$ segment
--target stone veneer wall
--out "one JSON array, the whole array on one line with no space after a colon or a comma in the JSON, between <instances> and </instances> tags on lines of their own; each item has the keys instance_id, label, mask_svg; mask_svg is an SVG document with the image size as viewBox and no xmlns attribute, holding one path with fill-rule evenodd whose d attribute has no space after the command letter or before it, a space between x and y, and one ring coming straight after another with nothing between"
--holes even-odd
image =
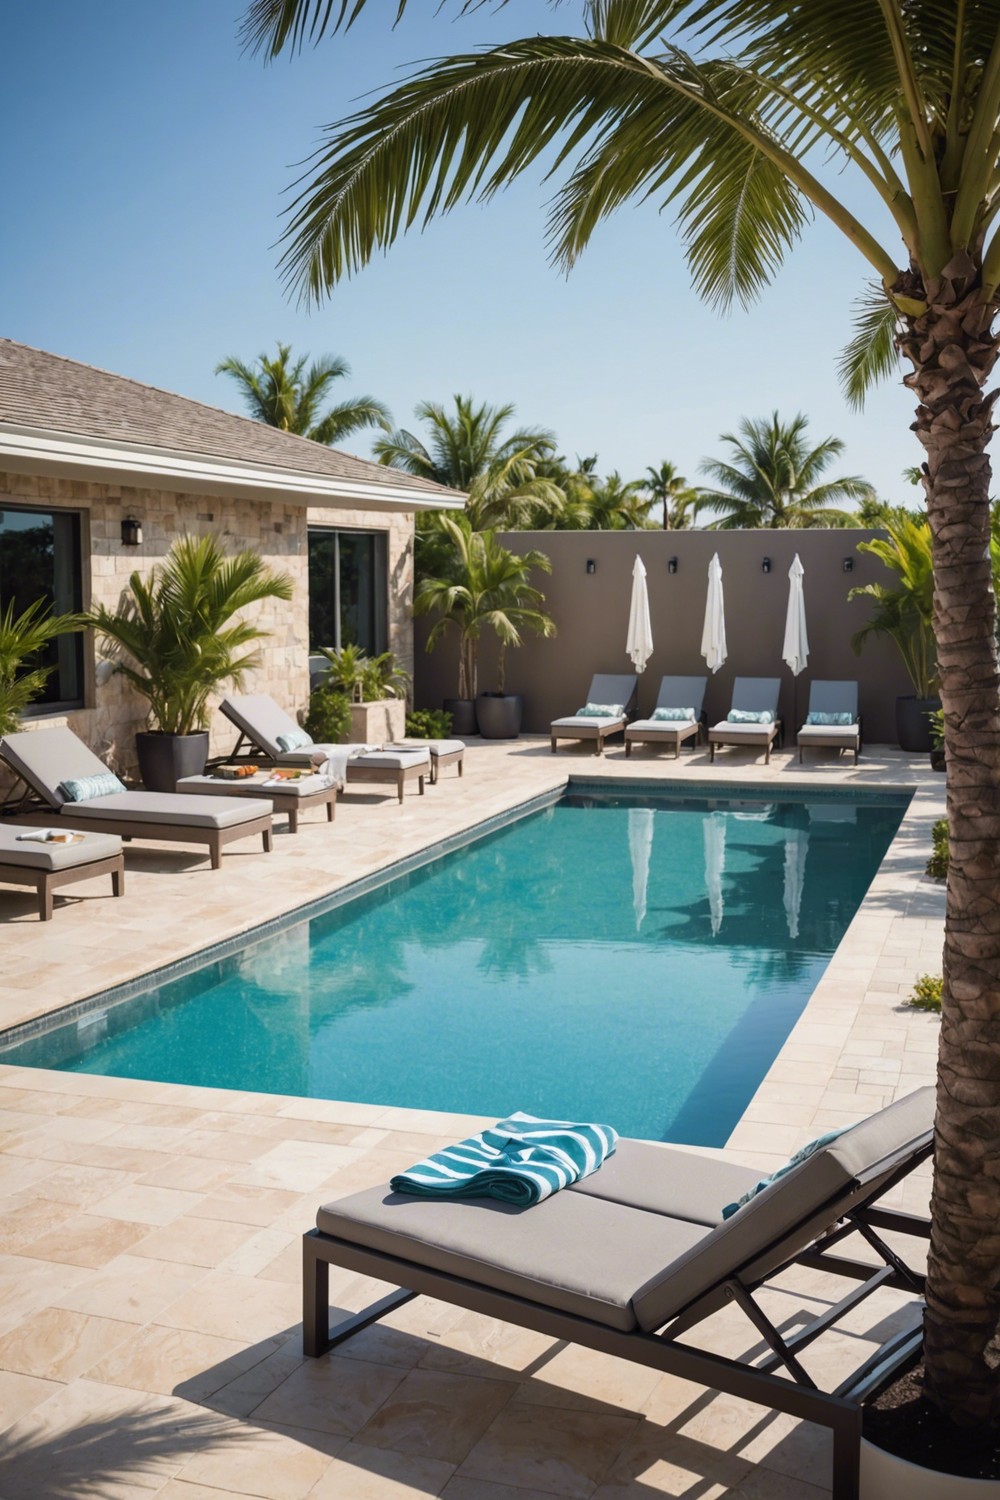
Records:
<instances>
[{"instance_id":1,"label":"stone veneer wall","mask_svg":"<svg viewBox=\"0 0 1000 1500\"><path fill-rule=\"evenodd\" d=\"M257 622L268 634L259 644L260 666L246 678L245 691L268 693L293 714L304 707L308 693L308 565L306 537L308 523L388 531L389 585L389 643L407 669L412 670L412 515L329 508L309 512L299 504L212 496L0 472L0 504L69 508L83 512L83 607L116 606L133 570L145 573L164 558L173 540L182 533L216 533L228 551L253 548L273 570L288 573L294 582L292 601L268 600L258 605ZM63 714L29 718L26 728L66 724L120 774L135 771L134 733L145 726L145 705L132 688L101 659L99 641L85 651L86 707ZM212 753L223 753L234 744L235 731L217 714L212 721ZM143 541L140 547L124 547L120 538L120 520L131 513L142 521Z\"/></svg>"}]
</instances>

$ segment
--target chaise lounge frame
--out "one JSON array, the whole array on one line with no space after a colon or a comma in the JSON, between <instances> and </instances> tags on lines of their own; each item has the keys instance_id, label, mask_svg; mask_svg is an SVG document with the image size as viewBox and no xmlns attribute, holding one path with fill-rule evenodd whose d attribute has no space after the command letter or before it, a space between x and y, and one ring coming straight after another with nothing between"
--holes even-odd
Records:
<instances>
[{"instance_id":1,"label":"chaise lounge frame","mask_svg":"<svg viewBox=\"0 0 1000 1500\"><path fill-rule=\"evenodd\" d=\"M77 865L54 869L26 866L20 863L0 861L0 883L31 886L38 898L39 916L42 921L51 920L54 910L54 892L63 887L106 874L111 874L113 895L118 898L124 894L124 853L119 853ZM51 812L46 821L51 824ZM107 833L106 828L95 831Z\"/></svg>"},{"instance_id":2,"label":"chaise lounge frame","mask_svg":"<svg viewBox=\"0 0 1000 1500\"><path fill-rule=\"evenodd\" d=\"M625 757L630 759L633 744L647 744L657 747L672 746L675 760L679 758L682 745L689 739L694 741L693 749L701 744L705 718L703 707L707 678L699 676L664 676L661 681L654 708L664 708L690 706L694 708L696 718L692 721L658 721L651 719L638 720L625 727Z\"/></svg>"},{"instance_id":3,"label":"chaise lounge frame","mask_svg":"<svg viewBox=\"0 0 1000 1500\"><path fill-rule=\"evenodd\" d=\"M624 730L634 709L638 693L638 676L629 674L594 674L588 693L588 702L605 701L611 703L623 702L623 712L620 717L601 719L571 715L552 721L550 728L550 752L556 754L558 740L595 741L595 754L602 755L607 738Z\"/></svg>"},{"instance_id":4,"label":"chaise lounge frame","mask_svg":"<svg viewBox=\"0 0 1000 1500\"><path fill-rule=\"evenodd\" d=\"M845 1211L838 1215L836 1200L815 1209L771 1246L763 1270L759 1249L654 1331L626 1331L315 1229L303 1237L303 1346L306 1357L319 1357L417 1295L426 1295L560 1340L610 1354L829 1428L833 1438L833 1500L858 1500L862 1404L918 1358L923 1333L919 1325L897 1334L832 1391L821 1389L799 1362L798 1355L876 1291L888 1288L922 1296L925 1280L882 1237L887 1232L928 1239L928 1219L879 1206L879 1200L933 1153L931 1130L892 1171L871 1170L867 1193L862 1173L843 1194ZM787 1336L782 1334L755 1300L755 1293L795 1265L821 1270L856 1283L840 1300ZM759 1349L733 1359L680 1340L727 1303L736 1303L771 1352L761 1363L751 1363ZM396 1285L399 1289L329 1329L329 1268L331 1264ZM859 1234L882 1263L875 1265L833 1251L848 1235Z\"/></svg>"},{"instance_id":5,"label":"chaise lounge frame","mask_svg":"<svg viewBox=\"0 0 1000 1500\"><path fill-rule=\"evenodd\" d=\"M770 709L774 716L773 722L759 725L748 724L734 725L723 721L709 728L710 763L714 763L717 746L724 745L763 748L765 753L765 764L769 766L772 747L777 742L780 748L783 744L783 724L777 713L781 679L737 677L734 681L731 710L757 711Z\"/></svg>"},{"instance_id":6,"label":"chaise lounge frame","mask_svg":"<svg viewBox=\"0 0 1000 1500\"><path fill-rule=\"evenodd\" d=\"M853 763L857 766L863 742L863 730L861 714L858 710L858 683L854 680L816 680L811 684L808 712L827 712L848 711L854 714L854 722L849 725L811 726L805 723L799 727L797 742L799 764L803 763L804 748L832 748L853 752Z\"/></svg>"}]
</instances>

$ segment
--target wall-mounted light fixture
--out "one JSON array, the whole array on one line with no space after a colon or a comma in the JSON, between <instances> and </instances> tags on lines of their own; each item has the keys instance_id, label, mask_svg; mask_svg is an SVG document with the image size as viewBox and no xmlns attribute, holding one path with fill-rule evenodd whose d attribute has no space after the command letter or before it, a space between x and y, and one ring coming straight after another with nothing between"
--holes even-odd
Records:
<instances>
[{"instance_id":1,"label":"wall-mounted light fixture","mask_svg":"<svg viewBox=\"0 0 1000 1500\"><path fill-rule=\"evenodd\" d=\"M140 521L132 515L121 520L121 541L124 546L137 546L142 544L142 526Z\"/></svg>"},{"instance_id":2,"label":"wall-mounted light fixture","mask_svg":"<svg viewBox=\"0 0 1000 1500\"><path fill-rule=\"evenodd\" d=\"M761 566L763 574L768 574L771 572L772 564L770 556L765 556L762 560Z\"/></svg>"},{"instance_id":3,"label":"wall-mounted light fixture","mask_svg":"<svg viewBox=\"0 0 1000 1500\"><path fill-rule=\"evenodd\" d=\"M586 562L586 572L589 576L596 572L596 563L594 559L590 558Z\"/></svg>"},{"instance_id":4,"label":"wall-mounted light fixture","mask_svg":"<svg viewBox=\"0 0 1000 1500\"><path fill-rule=\"evenodd\" d=\"M675 555L669 558L667 566L668 573L672 574L676 574L678 570L678 559Z\"/></svg>"},{"instance_id":5,"label":"wall-mounted light fixture","mask_svg":"<svg viewBox=\"0 0 1000 1500\"><path fill-rule=\"evenodd\" d=\"M848 556L844 558L842 566L845 573L852 573L855 565L853 556Z\"/></svg>"}]
</instances>

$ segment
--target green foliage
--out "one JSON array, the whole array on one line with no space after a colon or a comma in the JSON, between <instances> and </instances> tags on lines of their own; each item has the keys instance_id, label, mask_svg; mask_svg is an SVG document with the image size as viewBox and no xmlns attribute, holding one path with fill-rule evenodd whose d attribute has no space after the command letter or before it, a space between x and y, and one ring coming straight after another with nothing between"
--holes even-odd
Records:
<instances>
[{"instance_id":1,"label":"green foliage","mask_svg":"<svg viewBox=\"0 0 1000 1500\"><path fill-rule=\"evenodd\" d=\"M42 692L55 666L40 665L34 660L52 640L63 634L79 631L86 623L82 616L70 614L52 616L45 613L45 603L36 599L16 618L12 601L0 617L0 736L17 731L22 713Z\"/></svg>"},{"instance_id":2,"label":"green foliage","mask_svg":"<svg viewBox=\"0 0 1000 1500\"><path fill-rule=\"evenodd\" d=\"M927 717L931 727L932 745L935 750L943 750L945 746L945 736L944 713L943 708L928 713Z\"/></svg>"},{"instance_id":3,"label":"green foliage","mask_svg":"<svg viewBox=\"0 0 1000 1500\"><path fill-rule=\"evenodd\" d=\"M134 571L129 582L129 592L115 613L102 606L86 618L111 644L111 654L117 657L116 669L148 700L150 725L164 733L189 734L208 727L210 695L228 685L241 686L246 672L260 664L257 652L243 650L266 635L244 613L265 598L292 599L292 583L288 575L272 573L255 553L248 550L227 558L216 537L184 535L174 542L163 564L153 568L147 578Z\"/></svg>"},{"instance_id":4,"label":"green foliage","mask_svg":"<svg viewBox=\"0 0 1000 1500\"><path fill-rule=\"evenodd\" d=\"M384 404L369 396L360 396L321 412L331 383L350 375L350 368L341 357L325 355L306 367L309 356L305 355L291 363L291 346L279 343L275 358L261 352L254 367L232 355L216 364L215 372L230 375L241 389L246 407L255 420L326 445L338 444L362 428L380 427L388 432L392 417Z\"/></svg>"},{"instance_id":5,"label":"green foliage","mask_svg":"<svg viewBox=\"0 0 1000 1500\"><path fill-rule=\"evenodd\" d=\"M663 460L657 467L647 466L647 477L642 483L654 503L662 507L662 529L676 530L689 529L697 516L700 503L699 493L677 469L671 461Z\"/></svg>"},{"instance_id":6,"label":"green foliage","mask_svg":"<svg viewBox=\"0 0 1000 1500\"><path fill-rule=\"evenodd\" d=\"M705 460L701 467L719 488L701 491L697 507L719 513L719 518L709 523L709 529L805 528L855 525L856 516L838 507L843 500L862 500L872 495L870 484L855 475L820 482L822 473L843 450L843 441L832 436L811 447L806 437L807 419L801 412L790 421L782 421L775 411L769 419L743 419L736 434L723 434L719 440L731 449L730 461Z\"/></svg>"},{"instance_id":7,"label":"green foliage","mask_svg":"<svg viewBox=\"0 0 1000 1500\"><path fill-rule=\"evenodd\" d=\"M419 739L445 739L450 736L452 724L452 715L444 710L433 710L423 709L411 711L406 717L405 732L408 737Z\"/></svg>"},{"instance_id":8,"label":"green foliage","mask_svg":"<svg viewBox=\"0 0 1000 1500\"><path fill-rule=\"evenodd\" d=\"M351 720L350 701L347 695L326 680L311 692L304 724L306 730L317 744L331 744L343 742L348 734Z\"/></svg>"},{"instance_id":9,"label":"green foliage","mask_svg":"<svg viewBox=\"0 0 1000 1500\"><path fill-rule=\"evenodd\" d=\"M329 663L327 681L332 688L346 695L349 701L357 703L378 701L390 697L405 697L410 685L410 676L397 665L394 653L386 652L374 657L368 657L358 645L349 644L341 648L321 648L320 653Z\"/></svg>"},{"instance_id":10,"label":"green foliage","mask_svg":"<svg viewBox=\"0 0 1000 1500\"><path fill-rule=\"evenodd\" d=\"M504 693L504 663L506 648L520 646L524 629L548 637L555 634L555 624L543 611L544 595L527 582L532 569L552 570L548 557L534 549L519 555L501 546L492 531L474 532L468 516L443 513L438 520L445 539L451 546L441 577L425 576L416 588L414 614L434 613L437 617L427 638L426 649L431 651L446 632L455 629L459 637L459 698L474 698L478 690L478 643L484 631L492 631L500 642L497 676L497 692Z\"/></svg>"},{"instance_id":11,"label":"green foliage","mask_svg":"<svg viewBox=\"0 0 1000 1500\"><path fill-rule=\"evenodd\" d=\"M931 532L926 518L906 513L885 520L888 537L858 543L858 550L875 556L898 576L899 582L895 589L878 582L851 588L848 599L861 597L873 600L875 607L870 619L852 638L852 647L859 655L869 637L883 635L889 637L899 649L917 697L931 698L937 689L937 671L933 621L933 578Z\"/></svg>"},{"instance_id":12,"label":"green foliage","mask_svg":"<svg viewBox=\"0 0 1000 1500\"><path fill-rule=\"evenodd\" d=\"M942 1008L943 988L943 976L924 974L917 979L908 1002L912 1007L921 1010L940 1013Z\"/></svg>"},{"instance_id":13,"label":"green foliage","mask_svg":"<svg viewBox=\"0 0 1000 1500\"><path fill-rule=\"evenodd\" d=\"M948 824L946 818L942 818L934 823L932 830L932 852L927 862L926 873L931 877L938 880L945 880L948 874L949 856Z\"/></svg>"}]
</instances>

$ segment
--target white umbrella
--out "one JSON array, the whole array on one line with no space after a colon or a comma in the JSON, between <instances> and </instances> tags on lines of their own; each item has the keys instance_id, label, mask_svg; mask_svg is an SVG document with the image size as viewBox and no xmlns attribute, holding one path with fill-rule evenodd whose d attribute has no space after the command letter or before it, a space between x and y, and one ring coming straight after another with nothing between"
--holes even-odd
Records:
<instances>
[{"instance_id":1,"label":"white umbrella","mask_svg":"<svg viewBox=\"0 0 1000 1500\"><path fill-rule=\"evenodd\" d=\"M638 673L643 672L653 649L645 566L637 554L633 568L633 579L626 647L626 651Z\"/></svg>"},{"instance_id":2,"label":"white umbrella","mask_svg":"<svg viewBox=\"0 0 1000 1500\"><path fill-rule=\"evenodd\" d=\"M799 937L799 920L804 884L805 866L809 843L809 831L802 829L791 829L786 832L785 845L784 882L783 902L786 915L789 936L793 941Z\"/></svg>"},{"instance_id":3,"label":"white umbrella","mask_svg":"<svg viewBox=\"0 0 1000 1500\"><path fill-rule=\"evenodd\" d=\"M628 833L629 849L632 868L633 902L637 932L639 932L647 910L647 892L654 828L654 813L652 808L629 808Z\"/></svg>"},{"instance_id":4,"label":"white umbrella","mask_svg":"<svg viewBox=\"0 0 1000 1500\"><path fill-rule=\"evenodd\" d=\"M725 866L726 836L726 814L714 811L704 821L705 877L713 936L718 934L721 928L724 912L722 882Z\"/></svg>"},{"instance_id":5,"label":"white umbrella","mask_svg":"<svg viewBox=\"0 0 1000 1500\"><path fill-rule=\"evenodd\" d=\"M790 583L782 657L796 678L807 665L809 652L803 589L804 570L797 553L789 570Z\"/></svg>"},{"instance_id":6,"label":"white umbrella","mask_svg":"<svg viewBox=\"0 0 1000 1500\"><path fill-rule=\"evenodd\" d=\"M701 653L711 671L715 672L724 664L727 655L721 564L717 552L711 560L708 571L708 588L701 648Z\"/></svg>"}]
</instances>

